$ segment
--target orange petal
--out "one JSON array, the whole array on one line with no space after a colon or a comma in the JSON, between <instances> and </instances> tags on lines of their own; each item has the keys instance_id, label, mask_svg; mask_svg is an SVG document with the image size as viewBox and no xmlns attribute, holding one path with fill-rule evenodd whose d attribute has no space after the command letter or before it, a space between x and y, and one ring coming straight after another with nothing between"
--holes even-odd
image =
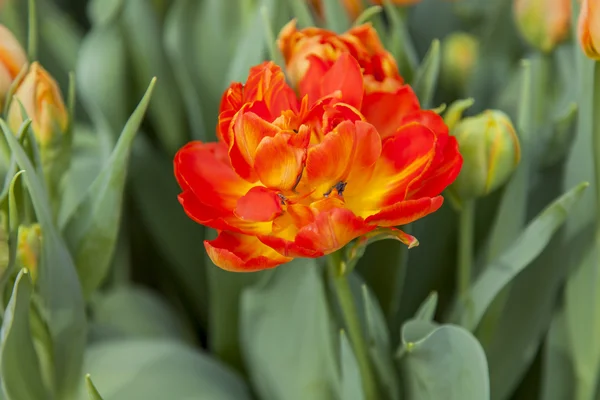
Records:
<instances>
[{"instance_id":1,"label":"orange petal","mask_svg":"<svg viewBox=\"0 0 600 400\"><path fill-rule=\"evenodd\" d=\"M412 114L419 109L419 102L415 94L410 86L406 85L392 93L380 92L369 93L365 95L361 111L365 117L367 121L374 125L383 139L393 135L399 127L407 122L402 121L408 115Z\"/></svg>"},{"instance_id":2,"label":"orange petal","mask_svg":"<svg viewBox=\"0 0 600 400\"><path fill-rule=\"evenodd\" d=\"M297 184L299 176L302 173L304 161L306 156L306 146L300 147L295 147L293 142L296 135L284 133L280 133L273 137L265 137L257 147L254 162L254 168L259 178L264 185L271 188L275 188L285 191L289 191Z\"/></svg>"},{"instance_id":3,"label":"orange petal","mask_svg":"<svg viewBox=\"0 0 600 400\"><path fill-rule=\"evenodd\" d=\"M443 196L437 196L437 197L403 201L385 208L376 214L366 218L366 223L375 224L379 226L395 226L404 225L415 221L429 214L438 210L443 204Z\"/></svg>"},{"instance_id":4,"label":"orange petal","mask_svg":"<svg viewBox=\"0 0 600 400\"><path fill-rule=\"evenodd\" d=\"M262 222L271 221L281 214L282 210L281 205L281 198L274 192L264 187L259 186L251 188L242 198L238 199L235 213L240 219L249 221Z\"/></svg>"},{"instance_id":5,"label":"orange petal","mask_svg":"<svg viewBox=\"0 0 600 400\"><path fill-rule=\"evenodd\" d=\"M244 107L233 120L233 141L230 146L229 153L232 165L235 171L241 177L251 182L255 182L257 177L254 171L254 160L256 151L259 144L265 137L272 137L281 131L279 128L252 112L244 112Z\"/></svg>"},{"instance_id":6,"label":"orange petal","mask_svg":"<svg viewBox=\"0 0 600 400\"><path fill-rule=\"evenodd\" d=\"M292 258L283 256L261 242L254 236L245 235L231 232L224 231L219 233L218 237L214 240L204 242L207 253L215 265L223 269L234 272L249 272L272 268L292 260Z\"/></svg>"},{"instance_id":7,"label":"orange petal","mask_svg":"<svg viewBox=\"0 0 600 400\"><path fill-rule=\"evenodd\" d=\"M341 92L340 101L350 105L358 109L361 107L363 98L363 79L360 64L348 53L343 53L331 67L323 77L320 84L321 90L321 97L334 93L339 90Z\"/></svg>"}]
</instances>

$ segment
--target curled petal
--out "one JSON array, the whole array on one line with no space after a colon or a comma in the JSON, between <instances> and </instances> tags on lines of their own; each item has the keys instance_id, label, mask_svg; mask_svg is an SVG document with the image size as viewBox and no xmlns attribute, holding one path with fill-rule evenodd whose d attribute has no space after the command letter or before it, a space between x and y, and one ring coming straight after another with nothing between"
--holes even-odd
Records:
<instances>
[{"instance_id":1,"label":"curled petal","mask_svg":"<svg viewBox=\"0 0 600 400\"><path fill-rule=\"evenodd\" d=\"M238 199L235 213L240 219L249 221L262 222L271 221L281 214L282 210L280 197L274 192L264 187L257 186L251 189L242 197Z\"/></svg>"},{"instance_id":2,"label":"curled petal","mask_svg":"<svg viewBox=\"0 0 600 400\"><path fill-rule=\"evenodd\" d=\"M431 198L423 198L415 200L409 200L400 202L391 206L386 207L376 214L366 218L366 223L375 224L379 226L395 226L404 225L415 221L425 216L438 210L443 205L443 196L439 196Z\"/></svg>"},{"instance_id":3,"label":"curled petal","mask_svg":"<svg viewBox=\"0 0 600 400\"><path fill-rule=\"evenodd\" d=\"M224 231L219 233L218 237L214 240L204 242L205 247L208 255L215 265L223 269L234 272L252 272L272 268L292 260L291 258L283 256L261 242L257 237L253 236Z\"/></svg>"},{"instance_id":4,"label":"curled petal","mask_svg":"<svg viewBox=\"0 0 600 400\"><path fill-rule=\"evenodd\" d=\"M283 191L289 191L297 184L299 177L302 172L306 155L306 147L307 143L300 142L300 147L296 147L294 141L296 135L281 133L273 137L265 137L257 147L254 162L254 168L260 180L265 186L279 189Z\"/></svg>"}]
</instances>

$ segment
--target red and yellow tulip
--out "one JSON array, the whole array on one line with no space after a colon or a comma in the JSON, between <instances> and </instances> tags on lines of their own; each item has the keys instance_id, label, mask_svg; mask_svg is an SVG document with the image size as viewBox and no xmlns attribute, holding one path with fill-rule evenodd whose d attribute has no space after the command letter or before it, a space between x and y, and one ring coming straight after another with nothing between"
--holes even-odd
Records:
<instances>
[{"instance_id":1,"label":"red and yellow tulip","mask_svg":"<svg viewBox=\"0 0 600 400\"><path fill-rule=\"evenodd\" d=\"M319 257L336 251L354 239L381 227L392 227L409 223L437 210L444 202L440 194L459 174L462 162L455 140L437 114L419 109L414 94L407 85L389 93L400 103L386 106L387 98L380 96L381 115L374 121L381 124L388 115L396 125L392 132L387 122L384 136L362 111L368 92L360 63L361 59L351 52L339 52L337 59L328 60L328 68L322 68L321 59L310 57L304 69L319 83L311 83L302 78L300 99L286 82L283 71L270 61L251 68L246 84L233 83L222 97L216 143L191 142L177 153L174 162L175 175L182 190L179 200L188 216L199 223L217 229L220 235L214 240L205 242L207 253L217 266L230 271L253 271L274 267L297 257ZM397 230L397 236L409 246L417 243L415 238Z\"/></svg>"}]
</instances>

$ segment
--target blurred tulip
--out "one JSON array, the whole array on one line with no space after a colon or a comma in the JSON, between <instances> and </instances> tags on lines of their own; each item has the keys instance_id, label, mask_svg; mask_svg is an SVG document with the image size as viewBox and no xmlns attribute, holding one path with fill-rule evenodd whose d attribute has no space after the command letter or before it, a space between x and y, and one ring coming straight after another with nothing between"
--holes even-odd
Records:
<instances>
[{"instance_id":1,"label":"blurred tulip","mask_svg":"<svg viewBox=\"0 0 600 400\"><path fill-rule=\"evenodd\" d=\"M16 38L4 25L0 25L0 108L2 108L4 104L5 98L14 80L22 69L27 63L27 57L24 50Z\"/></svg>"},{"instance_id":2,"label":"blurred tulip","mask_svg":"<svg viewBox=\"0 0 600 400\"><path fill-rule=\"evenodd\" d=\"M464 160L464 165L461 172L455 182L451 185L450 190L458 199L463 200L485 196L501 186L506 182L520 161L520 144L515 130L509 117L502 112L494 110L488 110L477 116L466 118L458 123L452 132L459 144L459 148Z\"/></svg>"},{"instance_id":3,"label":"blurred tulip","mask_svg":"<svg viewBox=\"0 0 600 400\"><path fill-rule=\"evenodd\" d=\"M583 0L581 6L578 24L578 34L580 43L586 55L591 58L596 60L600 60L600 3L596 0Z\"/></svg>"},{"instance_id":4,"label":"blurred tulip","mask_svg":"<svg viewBox=\"0 0 600 400\"><path fill-rule=\"evenodd\" d=\"M533 46L543 52L547 53L553 51L555 47L563 41L567 39L570 31L571 21L571 0L515 0L513 9L517 26L524 38Z\"/></svg>"},{"instance_id":5,"label":"blurred tulip","mask_svg":"<svg viewBox=\"0 0 600 400\"><path fill-rule=\"evenodd\" d=\"M473 35L462 32L456 32L447 36L442 42L442 55L441 80L441 85L448 89L463 92L467 85L469 79L472 75L475 68L479 50L479 40Z\"/></svg>"},{"instance_id":6,"label":"blurred tulip","mask_svg":"<svg viewBox=\"0 0 600 400\"><path fill-rule=\"evenodd\" d=\"M374 5L383 5L384 1L382 0L341 0L350 18L354 20L364 11L366 7ZM323 16L322 0L311 0L312 5L319 16ZM403 6L415 4L422 0L391 0L391 4L401 5Z\"/></svg>"},{"instance_id":7,"label":"blurred tulip","mask_svg":"<svg viewBox=\"0 0 600 400\"><path fill-rule=\"evenodd\" d=\"M17 247L17 267L29 269L33 282L37 281L38 269L41 253L42 230L39 224L34 224L32 225L19 227Z\"/></svg>"}]
</instances>

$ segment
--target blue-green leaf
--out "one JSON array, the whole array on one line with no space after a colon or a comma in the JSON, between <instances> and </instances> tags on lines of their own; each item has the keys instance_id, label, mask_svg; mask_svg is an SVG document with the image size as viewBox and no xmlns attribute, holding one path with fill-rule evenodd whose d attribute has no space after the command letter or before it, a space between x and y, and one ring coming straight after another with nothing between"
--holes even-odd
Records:
<instances>
[{"instance_id":1,"label":"blue-green leaf","mask_svg":"<svg viewBox=\"0 0 600 400\"><path fill-rule=\"evenodd\" d=\"M430 48L421 64L415 72L414 78L412 84L423 108L429 108L432 104L433 96L436 89L440 69L441 59L440 42L436 39L432 43Z\"/></svg>"},{"instance_id":2,"label":"blue-green leaf","mask_svg":"<svg viewBox=\"0 0 600 400\"><path fill-rule=\"evenodd\" d=\"M91 379L90 373L85 376L86 387L88 392L89 399L92 400L103 400L100 394L93 383Z\"/></svg>"},{"instance_id":3,"label":"blue-green leaf","mask_svg":"<svg viewBox=\"0 0 600 400\"><path fill-rule=\"evenodd\" d=\"M352 348L344 331L340 331L340 353L341 375L341 389L342 399L347 400L364 400L364 393L362 385L362 380L356 358L352 350Z\"/></svg>"}]
</instances>

